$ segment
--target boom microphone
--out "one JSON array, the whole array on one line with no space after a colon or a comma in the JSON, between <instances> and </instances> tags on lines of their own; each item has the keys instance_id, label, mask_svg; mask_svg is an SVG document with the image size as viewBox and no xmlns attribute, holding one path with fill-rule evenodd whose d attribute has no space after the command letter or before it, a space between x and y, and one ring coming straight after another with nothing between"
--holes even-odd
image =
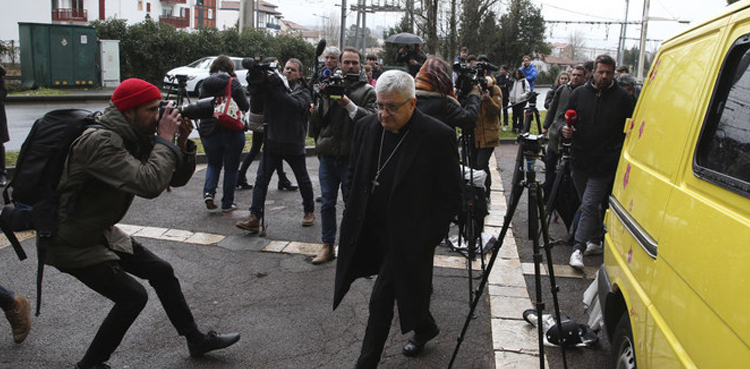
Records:
<instances>
[{"instance_id":1,"label":"boom microphone","mask_svg":"<svg viewBox=\"0 0 750 369\"><path fill-rule=\"evenodd\" d=\"M327 44L326 40L325 39L321 39L318 43L316 49L316 55L315 59L317 60L323 52Z\"/></svg>"},{"instance_id":2,"label":"boom microphone","mask_svg":"<svg viewBox=\"0 0 750 369\"><path fill-rule=\"evenodd\" d=\"M574 109L570 109L565 112L564 120L565 119L566 124L570 126L574 124L577 120L577 113Z\"/></svg>"}]
</instances>

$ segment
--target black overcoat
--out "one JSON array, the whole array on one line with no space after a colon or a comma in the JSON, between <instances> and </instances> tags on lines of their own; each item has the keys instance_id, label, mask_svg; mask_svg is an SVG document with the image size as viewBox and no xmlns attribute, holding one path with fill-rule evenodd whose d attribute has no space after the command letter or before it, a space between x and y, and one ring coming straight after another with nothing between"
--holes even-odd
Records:
<instances>
[{"instance_id":1,"label":"black overcoat","mask_svg":"<svg viewBox=\"0 0 750 369\"><path fill-rule=\"evenodd\" d=\"M403 143L387 205L388 217L384 237L389 244L386 262L390 263L396 282L396 299L403 334L412 330L428 311L430 302L434 249L448 233L450 222L461 209L462 186L455 131L444 124L415 109L409 124L410 132ZM378 274L381 260L375 255L378 248L372 240L361 238L371 184L375 171L373 167L383 129L375 115L364 118L357 122L350 160L350 190L341 226L339 253L336 272L334 298L334 309L338 306L355 279Z\"/></svg>"}]
</instances>

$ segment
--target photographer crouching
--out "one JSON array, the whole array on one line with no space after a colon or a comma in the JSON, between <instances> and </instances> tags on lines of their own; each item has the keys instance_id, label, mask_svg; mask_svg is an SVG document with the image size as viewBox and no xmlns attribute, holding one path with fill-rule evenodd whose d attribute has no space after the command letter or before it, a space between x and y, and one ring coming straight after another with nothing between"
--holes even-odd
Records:
<instances>
[{"instance_id":1,"label":"photographer crouching","mask_svg":"<svg viewBox=\"0 0 750 369\"><path fill-rule=\"evenodd\" d=\"M298 59L292 58L285 63L283 76L273 66L258 64L252 59L243 59L243 64L248 70L247 78L251 94L251 117L256 116L268 122L265 132L265 141L259 165L250 209L251 215L248 219L235 223L238 228L258 233L261 228L260 220L264 215L264 205L270 180L274 170L282 165L282 159L289 164L299 185L303 206L302 226L312 226L315 218L312 183L307 172L305 160L305 135L311 99L309 89L301 78L302 64Z\"/></svg>"},{"instance_id":2,"label":"photographer crouching","mask_svg":"<svg viewBox=\"0 0 750 369\"><path fill-rule=\"evenodd\" d=\"M149 281L176 331L187 339L188 350L191 356L200 356L207 352L231 346L241 338L237 332L223 335L215 332L202 333L198 328L171 265L150 251L115 225L126 213L134 197L156 198L169 186L183 186L190 180L195 168L196 145L188 137L193 127L191 121L180 117L180 113L169 104L159 119L161 94L157 87L143 80L132 78L124 81L115 89L111 102L96 122L101 126L88 128L72 145L58 188L60 195L58 217L58 232L46 245L46 263L74 277L96 292L113 301L114 305L103 322L84 356L75 367L80 369L109 368L106 363L146 304L148 297L146 290L133 276Z\"/></svg>"},{"instance_id":3,"label":"photographer crouching","mask_svg":"<svg viewBox=\"0 0 750 369\"><path fill-rule=\"evenodd\" d=\"M357 49L347 47L341 55L341 69L326 73L328 77L322 77L316 89L320 91L310 121L310 135L315 139L319 162L319 179L322 195L321 213L322 237L323 244L316 257L312 261L314 265L335 259L334 248L337 228L336 219L336 207L338 192L340 186L345 201L347 201L349 184L349 160L351 152L353 134L356 120L377 113L375 89L369 83L361 67L361 55ZM326 64L330 54L326 53Z\"/></svg>"}]
</instances>

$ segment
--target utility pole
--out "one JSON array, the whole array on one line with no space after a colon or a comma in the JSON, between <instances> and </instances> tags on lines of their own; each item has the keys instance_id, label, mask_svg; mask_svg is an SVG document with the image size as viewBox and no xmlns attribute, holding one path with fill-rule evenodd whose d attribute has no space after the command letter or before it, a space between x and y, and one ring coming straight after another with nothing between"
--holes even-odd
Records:
<instances>
[{"instance_id":1,"label":"utility pole","mask_svg":"<svg viewBox=\"0 0 750 369\"><path fill-rule=\"evenodd\" d=\"M339 50L343 50L345 42L345 38L346 18L346 10L347 12L346 4L346 0L342 0L341 11L341 20L340 31Z\"/></svg>"},{"instance_id":2,"label":"utility pole","mask_svg":"<svg viewBox=\"0 0 750 369\"><path fill-rule=\"evenodd\" d=\"M239 21L238 30L241 35L244 29L245 28L254 29L254 0L240 0Z\"/></svg>"},{"instance_id":3,"label":"utility pole","mask_svg":"<svg viewBox=\"0 0 750 369\"><path fill-rule=\"evenodd\" d=\"M644 67L646 51L645 51L647 35L647 31L649 16L648 17L649 12L650 0L644 0L644 4L642 20L640 46L638 64L638 69L636 77L642 81L645 79L644 71Z\"/></svg>"},{"instance_id":4,"label":"utility pole","mask_svg":"<svg viewBox=\"0 0 750 369\"><path fill-rule=\"evenodd\" d=\"M628 18L629 4L629 0L625 0L625 17L624 22L621 26L620 31L620 36L618 45L617 64L619 66L624 65L625 42L626 36L626 30Z\"/></svg>"}]
</instances>

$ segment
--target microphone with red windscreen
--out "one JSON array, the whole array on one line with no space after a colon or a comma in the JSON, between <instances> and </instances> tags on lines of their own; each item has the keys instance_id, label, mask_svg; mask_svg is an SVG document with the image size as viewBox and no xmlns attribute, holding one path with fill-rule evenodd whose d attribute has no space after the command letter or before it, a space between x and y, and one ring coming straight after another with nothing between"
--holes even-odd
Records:
<instances>
[{"instance_id":1,"label":"microphone with red windscreen","mask_svg":"<svg viewBox=\"0 0 750 369\"><path fill-rule=\"evenodd\" d=\"M565 121L568 126L572 126L577 120L577 112L574 110L570 109L565 112L565 116L564 117Z\"/></svg>"}]
</instances>

